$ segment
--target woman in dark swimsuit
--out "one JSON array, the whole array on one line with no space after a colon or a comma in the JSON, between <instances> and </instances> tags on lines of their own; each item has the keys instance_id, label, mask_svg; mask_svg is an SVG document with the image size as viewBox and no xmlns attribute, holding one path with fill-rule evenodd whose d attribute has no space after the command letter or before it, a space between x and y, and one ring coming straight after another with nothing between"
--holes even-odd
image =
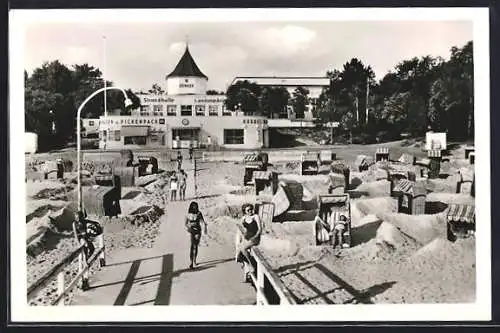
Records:
<instances>
[{"instance_id":1,"label":"woman in dark swimsuit","mask_svg":"<svg viewBox=\"0 0 500 333\"><path fill-rule=\"evenodd\" d=\"M202 222L204 225L204 229L205 235L207 232L207 225L204 219L202 214L199 210L197 202L192 201L189 206L188 211L185 220L185 225L187 230L190 234L191 243L190 250L190 268L193 268L196 264L196 260L198 252L198 247L200 240L202 231L201 224Z\"/></svg>"},{"instance_id":2,"label":"woman in dark swimsuit","mask_svg":"<svg viewBox=\"0 0 500 333\"><path fill-rule=\"evenodd\" d=\"M254 209L253 205L249 204L243 204L242 209L244 215L241 221L245 234L243 235L244 239L239 243L237 261L245 261L248 263L250 263L250 259L248 254L248 250L252 247L260 243L261 229L261 225L259 217L257 214L254 214ZM250 271L253 271L252 267L250 264Z\"/></svg>"}]
</instances>

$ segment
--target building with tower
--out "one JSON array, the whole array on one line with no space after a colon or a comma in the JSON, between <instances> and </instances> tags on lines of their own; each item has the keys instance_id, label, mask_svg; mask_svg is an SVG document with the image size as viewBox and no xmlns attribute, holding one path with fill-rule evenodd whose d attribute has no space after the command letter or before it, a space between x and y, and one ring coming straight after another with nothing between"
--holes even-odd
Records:
<instances>
[{"instance_id":1,"label":"building with tower","mask_svg":"<svg viewBox=\"0 0 500 333\"><path fill-rule=\"evenodd\" d=\"M108 113L108 116L101 116L99 120L100 148L104 149L139 148L157 148L161 147L172 148L188 148L191 144L196 148L205 146L209 143L214 146L243 149L256 149L269 146L268 120L264 117L258 116L248 116L240 112L225 110L225 95L206 95L208 78L198 67L191 54L187 45L185 51L172 72L166 76L167 95L139 95L142 107L138 110L133 110L130 116Z\"/></svg>"},{"instance_id":2,"label":"building with tower","mask_svg":"<svg viewBox=\"0 0 500 333\"><path fill-rule=\"evenodd\" d=\"M141 108L132 111L130 116L121 116L118 111L108 111L108 115L95 119L85 120L84 123L89 130L98 128L100 149L181 148L198 148L207 146L240 149L256 149L270 147L269 132L271 128L315 127L311 112L320 93L329 83L329 78L309 77L238 77L233 80L232 84L242 80L248 80L263 86L284 86L292 93L296 87L303 86L310 91L310 106L305 119L295 119L292 111L288 110L274 119L261 116L248 115L241 111L225 109L225 95L206 95L208 78L197 65L190 52L187 44L184 53L175 67L166 77L167 94L160 95L142 94L137 95L141 100Z\"/></svg>"}]
</instances>

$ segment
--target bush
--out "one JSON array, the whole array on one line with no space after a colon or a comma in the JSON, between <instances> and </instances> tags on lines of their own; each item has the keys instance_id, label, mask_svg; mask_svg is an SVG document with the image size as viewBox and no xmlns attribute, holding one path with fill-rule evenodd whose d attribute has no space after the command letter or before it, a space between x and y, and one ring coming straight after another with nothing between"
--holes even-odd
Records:
<instances>
[{"instance_id":1,"label":"bush","mask_svg":"<svg viewBox=\"0 0 500 333\"><path fill-rule=\"evenodd\" d=\"M352 139L352 143L355 144L370 144L375 142L375 138L371 135L366 133L362 133L358 135L353 137Z\"/></svg>"},{"instance_id":2,"label":"bush","mask_svg":"<svg viewBox=\"0 0 500 333\"><path fill-rule=\"evenodd\" d=\"M384 142L396 140L400 139L400 135L401 134L390 131L379 131L376 136L377 143L378 142Z\"/></svg>"}]
</instances>

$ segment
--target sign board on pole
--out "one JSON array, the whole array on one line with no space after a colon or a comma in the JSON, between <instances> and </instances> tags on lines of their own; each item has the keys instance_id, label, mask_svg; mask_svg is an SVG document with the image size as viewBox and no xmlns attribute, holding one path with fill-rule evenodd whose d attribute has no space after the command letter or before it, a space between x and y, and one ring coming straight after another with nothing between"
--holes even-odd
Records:
<instances>
[{"instance_id":1,"label":"sign board on pole","mask_svg":"<svg viewBox=\"0 0 500 333\"><path fill-rule=\"evenodd\" d=\"M446 134L446 133L431 132L427 132L426 135L426 144L425 146L426 150L432 150L436 149L445 150L447 149Z\"/></svg>"}]
</instances>

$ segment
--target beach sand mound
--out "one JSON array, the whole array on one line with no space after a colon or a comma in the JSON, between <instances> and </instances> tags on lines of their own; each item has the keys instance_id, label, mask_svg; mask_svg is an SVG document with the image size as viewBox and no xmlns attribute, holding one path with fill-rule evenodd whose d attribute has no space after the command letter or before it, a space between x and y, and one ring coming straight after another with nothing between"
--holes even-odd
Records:
<instances>
[{"instance_id":1,"label":"beach sand mound","mask_svg":"<svg viewBox=\"0 0 500 333\"><path fill-rule=\"evenodd\" d=\"M377 230L376 234L375 243L382 249L381 253L385 255L386 254L395 255L394 251L397 252L397 255L406 255L415 251L418 247L417 242L406 234L402 232L398 228L391 224L386 222L382 222Z\"/></svg>"},{"instance_id":2,"label":"beach sand mound","mask_svg":"<svg viewBox=\"0 0 500 333\"><path fill-rule=\"evenodd\" d=\"M33 218L26 226L26 246L27 244L26 252L29 257L36 257L41 253L57 247L58 243L63 239L72 237L72 226L74 214L65 208L63 208L55 213L47 212L44 216Z\"/></svg>"},{"instance_id":3,"label":"beach sand mound","mask_svg":"<svg viewBox=\"0 0 500 333\"><path fill-rule=\"evenodd\" d=\"M394 212L398 209L395 200L390 197L379 197L377 198L366 198L357 200L353 200L351 204L351 210L353 214L355 209L359 211L359 218L365 215L382 213L383 212ZM356 216L352 216L353 222L354 222Z\"/></svg>"},{"instance_id":4,"label":"beach sand mound","mask_svg":"<svg viewBox=\"0 0 500 333\"><path fill-rule=\"evenodd\" d=\"M453 244L440 236L422 247L406 260L397 272L399 282L383 296L395 300L403 298L405 303L430 303L453 302L475 302L475 287L476 283L475 262L475 243L473 239L460 240Z\"/></svg>"},{"instance_id":5,"label":"beach sand mound","mask_svg":"<svg viewBox=\"0 0 500 333\"><path fill-rule=\"evenodd\" d=\"M388 222L410 237L414 239L420 244L424 245L439 237L446 237L446 222L444 214L426 215L411 215L399 213L378 213L377 215L380 219Z\"/></svg>"},{"instance_id":6,"label":"beach sand mound","mask_svg":"<svg viewBox=\"0 0 500 333\"><path fill-rule=\"evenodd\" d=\"M377 180L379 181L364 182L357 186L355 190L349 191L351 194L351 196L362 195L360 196L377 197L385 197L390 195L390 181L386 180Z\"/></svg>"},{"instance_id":7,"label":"beach sand mound","mask_svg":"<svg viewBox=\"0 0 500 333\"><path fill-rule=\"evenodd\" d=\"M254 204L256 201L256 196L252 194L226 194L221 197L214 205L205 208L205 215L210 218L214 219L223 216L227 216L237 218L242 216L242 205L246 203L250 203Z\"/></svg>"}]
</instances>

